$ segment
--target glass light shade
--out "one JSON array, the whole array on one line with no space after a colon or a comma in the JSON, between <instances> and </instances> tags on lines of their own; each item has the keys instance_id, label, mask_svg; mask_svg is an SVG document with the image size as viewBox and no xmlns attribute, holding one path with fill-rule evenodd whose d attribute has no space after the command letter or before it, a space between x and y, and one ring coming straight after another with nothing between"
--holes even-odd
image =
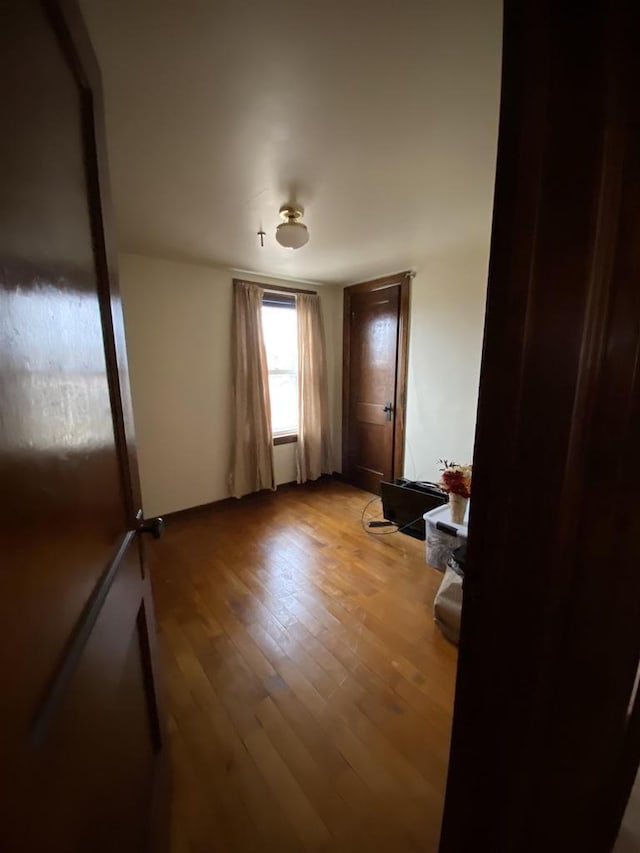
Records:
<instances>
[{"instance_id":1,"label":"glass light shade","mask_svg":"<svg viewBox=\"0 0 640 853\"><path fill-rule=\"evenodd\" d=\"M276 229L276 239L279 244L284 247L293 249L297 249L305 245L308 241L309 237L307 228L303 223L290 221L279 224Z\"/></svg>"}]
</instances>

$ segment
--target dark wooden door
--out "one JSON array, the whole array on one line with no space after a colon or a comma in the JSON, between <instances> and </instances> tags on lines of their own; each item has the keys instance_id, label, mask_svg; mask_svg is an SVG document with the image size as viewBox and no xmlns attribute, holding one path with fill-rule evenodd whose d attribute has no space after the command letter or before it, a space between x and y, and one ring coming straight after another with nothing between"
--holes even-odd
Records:
<instances>
[{"instance_id":1,"label":"dark wooden door","mask_svg":"<svg viewBox=\"0 0 640 853\"><path fill-rule=\"evenodd\" d=\"M140 851L147 848L162 749L153 664L153 604L138 530L141 516L120 301L115 281L116 267L109 239L108 187L98 72L82 22L73 3L5 0L0 15L0 99L3 122L0 147L0 455L2 470L0 625L1 741L2 792L0 811L0 847L7 851Z\"/></svg>"},{"instance_id":2,"label":"dark wooden door","mask_svg":"<svg viewBox=\"0 0 640 853\"><path fill-rule=\"evenodd\" d=\"M640 653L640 100L640 58L637 2L601 0L580 6L548 0L511 0L505 4L502 102L492 245L474 467L474 483L450 766L441 845L441 853L570 851L609 853L640 760L640 698L635 689Z\"/></svg>"},{"instance_id":3,"label":"dark wooden door","mask_svg":"<svg viewBox=\"0 0 640 853\"><path fill-rule=\"evenodd\" d=\"M406 375L406 332L408 316L408 276L403 275L345 288L344 353L343 472L348 481L367 491L379 493L381 480L390 480L402 473L404 418Z\"/></svg>"}]
</instances>

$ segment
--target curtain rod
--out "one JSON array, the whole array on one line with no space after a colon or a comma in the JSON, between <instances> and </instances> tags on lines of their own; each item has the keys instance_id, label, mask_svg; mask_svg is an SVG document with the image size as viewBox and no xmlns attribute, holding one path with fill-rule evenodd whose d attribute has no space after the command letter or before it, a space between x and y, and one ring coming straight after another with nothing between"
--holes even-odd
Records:
<instances>
[{"instance_id":1,"label":"curtain rod","mask_svg":"<svg viewBox=\"0 0 640 853\"><path fill-rule=\"evenodd\" d=\"M250 283L255 284L266 291L290 293L296 293L317 295L317 291L298 288L294 288L277 285L269 285L258 282L247 282ZM234 279L234 281L245 281L242 279Z\"/></svg>"}]
</instances>

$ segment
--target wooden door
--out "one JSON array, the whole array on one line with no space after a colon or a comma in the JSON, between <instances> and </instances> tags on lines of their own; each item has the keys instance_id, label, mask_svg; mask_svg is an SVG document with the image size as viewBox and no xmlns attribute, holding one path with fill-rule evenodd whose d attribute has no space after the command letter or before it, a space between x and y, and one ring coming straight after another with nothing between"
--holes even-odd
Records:
<instances>
[{"instance_id":1,"label":"wooden door","mask_svg":"<svg viewBox=\"0 0 640 853\"><path fill-rule=\"evenodd\" d=\"M379 494L381 480L388 481L401 475L403 462L409 292L409 274L403 274L345 288L344 299L343 452L343 473L348 481L367 491Z\"/></svg>"},{"instance_id":2,"label":"wooden door","mask_svg":"<svg viewBox=\"0 0 640 853\"><path fill-rule=\"evenodd\" d=\"M640 699L635 689L640 653L640 117L637 3L605 0L582 5L578 14L571 3L511 0L505 4L502 107L486 323L474 465L474 483L450 766L441 845L441 853L570 851L609 853L640 760Z\"/></svg>"},{"instance_id":3,"label":"wooden door","mask_svg":"<svg viewBox=\"0 0 640 853\"><path fill-rule=\"evenodd\" d=\"M162 776L158 772L163 750L154 679L153 606L139 533L141 515L120 300L115 282L116 265L109 233L108 185L99 76L83 24L73 3L8 0L2 4L0 31L0 83L3 129L0 139L0 454L2 470L2 586L0 597L1 768L0 848L9 852L140 851L148 847L153 806Z\"/></svg>"}]
</instances>

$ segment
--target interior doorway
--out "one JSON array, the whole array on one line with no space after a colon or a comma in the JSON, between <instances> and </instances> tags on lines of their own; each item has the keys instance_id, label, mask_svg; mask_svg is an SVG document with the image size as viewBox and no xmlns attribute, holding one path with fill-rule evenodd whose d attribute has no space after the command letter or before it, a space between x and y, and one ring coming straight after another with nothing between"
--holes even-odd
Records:
<instances>
[{"instance_id":1,"label":"interior doorway","mask_svg":"<svg viewBox=\"0 0 640 853\"><path fill-rule=\"evenodd\" d=\"M394 479L402 474L404 454L409 307L411 272L402 273L347 287L344 291L343 435L343 473L348 482L370 492L380 494L380 481Z\"/></svg>"}]
</instances>

